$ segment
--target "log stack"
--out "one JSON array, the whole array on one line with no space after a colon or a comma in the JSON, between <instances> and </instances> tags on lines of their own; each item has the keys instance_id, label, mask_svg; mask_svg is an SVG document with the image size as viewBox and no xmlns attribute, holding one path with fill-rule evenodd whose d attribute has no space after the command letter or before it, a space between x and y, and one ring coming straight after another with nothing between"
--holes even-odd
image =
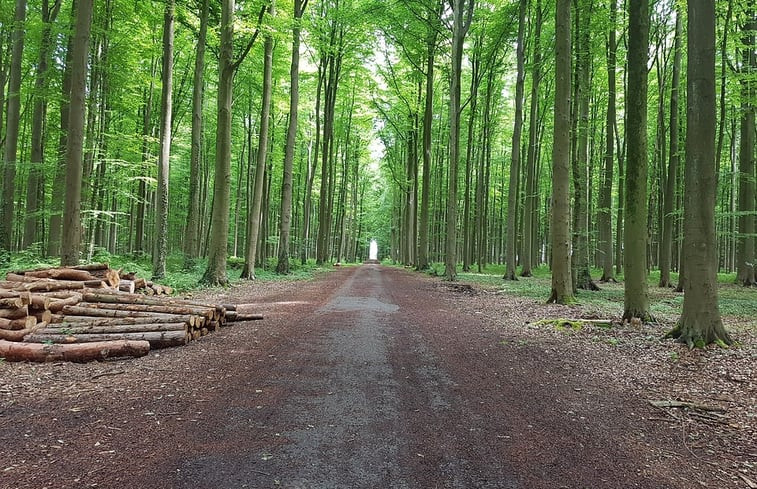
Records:
<instances>
[{"instance_id":1,"label":"log stack","mask_svg":"<svg viewBox=\"0 0 757 489\"><path fill-rule=\"evenodd\" d=\"M207 304L170 297L171 289L110 268L107 264L92 264L76 267L62 267L8 272L5 281L0 281L0 356L6 360L49 361L65 360L82 361L119 356L139 356L146 354L145 345L150 349L184 345L217 330L228 322L262 319L261 315L237 314L235 306Z\"/></svg>"}]
</instances>

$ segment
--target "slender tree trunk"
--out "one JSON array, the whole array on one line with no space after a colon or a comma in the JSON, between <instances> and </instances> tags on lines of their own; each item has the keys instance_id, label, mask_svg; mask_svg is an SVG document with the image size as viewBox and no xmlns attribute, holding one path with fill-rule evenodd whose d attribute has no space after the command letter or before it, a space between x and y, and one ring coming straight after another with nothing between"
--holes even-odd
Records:
<instances>
[{"instance_id":1,"label":"slender tree trunk","mask_svg":"<svg viewBox=\"0 0 757 489\"><path fill-rule=\"evenodd\" d=\"M264 58L263 87L260 124L256 170L251 208L248 217L250 224L248 229L246 261L241 277L247 279L255 280L255 267L261 219L261 209L263 197L264 174L268 155L268 151L272 86L273 52L274 43L272 35L266 35L264 45ZM267 10L272 19L275 15L275 1L271 0Z\"/></svg>"},{"instance_id":2,"label":"slender tree trunk","mask_svg":"<svg viewBox=\"0 0 757 489\"><path fill-rule=\"evenodd\" d=\"M417 266L418 270L425 270L429 268L429 221L431 194L430 189L431 185L432 141L434 65L437 39L438 34L436 29L429 27L426 49L426 68L422 147L423 161L420 220L419 225L418 261Z\"/></svg>"},{"instance_id":3,"label":"slender tree trunk","mask_svg":"<svg viewBox=\"0 0 757 489\"><path fill-rule=\"evenodd\" d=\"M72 67L71 89L66 157L66 173L62 239L61 246L61 265L65 266L78 264L80 256L81 232L81 217L80 213L82 181L84 129L86 88L88 69L87 59L89 50L90 31L92 18L92 0L77 0L71 59Z\"/></svg>"},{"instance_id":4,"label":"slender tree trunk","mask_svg":"<svg viewBox=\"0 0 757 489\"><path fill-rule=\"evenodd\" d=\"M27 185L26 213L22 248L27 248L37 241L41 222L39 214L40 198L44 191L42 187L44 175L43 167L44 161L44 125L47 109L47 98L45 94L48 84L48 71L52 38L51 32L52 26L56 19L61 5L61 1L56 1L50 9L49 0L42 0L42 16L43 26L35 82L35 89L32 122L30 167Z\"/></svg>"},{"instance_id":5,"label":"slender tree trunk","mask_svg":"<svg viewBox=\"0 0 757 489\"><path fill-rule=\"evenodd\" d=\"M201 161L202 141L205 57L207 33L209 10L209 0L202 0L200 15L200 28L196 46L196 54L193 79L192 116L189 187L188 200L188 210L184 245L185 265L189 266L193 260L199 256L201 210L200 205Z\"/></svg>"},{"instance_id":6,"label":"slender tree trunk","mask_svg":"<svg viewBox=\"0 0 757 489\"><path fill-rule=\"evenodd\" d=\"M536 248L536 221L535 217L538 212L538 203L536 169L538 157L539 109L539 89L541 78L541 32L543 17L543 12L541 0L536 0L532 56L532 73L529 115L529 132L528 149L526 165L526 176L523 221L523 239L521 253L521 277L532 277L532 266L535 260L533 252Z\"/></svg>"},{"instance_id":7,"label":"slender tree trunk","mask_svg":"<svg viewBox=\"0 0 757 489\"><path fill-rule=\"evenodd\" d=\"M292 176L298 122L299 86L299 55L301 23L302 15L308 0L294 0L294 25L292 30L293 42L290 75L290 109L285 150L281 200L279 247L278 261L276 271L280 274L288 274L290 270L289 261L292 202Z\"/></svg>"},{"instance_id":8,"label":"slender tree trunk","mask_svg":"<svg viewBox=\"0 0 757 489\"><path fill-rule=\"evenodd\" d=\"M155 240L153 250L153 278L159 279L164 277L166 272L167 245L168 235L168 215L169 197L168 186L171 143L172 110L173 69L174 33L174 0L167 0L165 8L163 32L163 47L161 109L160 154L158 164L158 171L156 207Z\"/></svg>"},{"instance_id":9,"label":"slender tree trunk","mask_svg":"<svg viewBox=\"0 0 757 489\"><path fill-rule=\"evenodd\" d=\"M552 270L552 288L548 303L566 304L573 301L573 293L570 248L571 241L570 230L570 133L571 122L570 105L571 81L571 38L570 31L571 23L570 0L557 0L556 15L555 64L555 95L554 118L552 190L551 214Z\"/></svg>"},{"instance_id":10,"label":"slender tree trunk","mask_svg":"<svg viewBox=\"0 0 757 489\"><path fill-rule=\"evenodd\" d=\"M678 167L679 161L678 140L679 136L678 123L679 98L678 93L679 89L682 52L681 51L681 38L683 33L681 12L677 12L675 37L674 42L674 56L670 105L670 151L665 190L663 196L663 223L660 258L660 278L659 287L673 287L670 275L672 253L674 216L673 215L676 198L675 192L678 187Z\"/></svg>"},{"instance_id":11,"label":"slender tree trunk","mask_svg":"<svg viewBox=\"0 0 757 489\"><path fill-rule=\"evenodd\" d=\"M54 181L60 181L64 179L66 174L66 153L68 130L70 94L71 90L73 41L73 35L68 35L65 62L61 85L62 90L60 108L60 129ZM65 192L65 187L61 185L53 185L50 204L50 215L47 252L48 256L59 256L61 243L63 205ZM72 32L76 17L72 14L70 24ZM76 0L73 0L72 12L76 12Z\"/></svg>"},{"instance_id":12,"label":"slender tree trunk","mask_svg":"<svg viewBox=\"0 0 757 489\"><path fill-rule=\"evenodd\" d=\"M647 183L648 165L647 142L647 67L649 39L649 5L648 0L629 1L629 44L628 61L627 126L628 158L625 181L624 267L625 271L625 299L623 320L638 318L646 322L650 319L647 277Z\"/></svg>"},{"instance_id":13,"label":"slender tree trunk","mask_svg":"<svg viewBox=\"0 0 757 489\"><path fill-rule=\"evenodd\" d=\"M20 115L20 93L22 77L22 65L26 24L26 0L16 0L13 31L12 36L12 51L9 78L7 101L5 144L3 162L3 197L0 203L0 265L7 263L11 249L14 218L15 179L18 147Z\"/></svg>"},{"instance_id":14,"label":"slender tree trunk","mask_svg":"<svg viewBox=\"0 0 757 489\"><path fill-rule=\"evenodd\" d=\"M715 2L704 0L688 0L687 85L687 111L684 222L684 251L687 268L687 278L681 317L676 327L669 335L692 347L703 347L710 343L731 344L731 340L723 325L718 307L717 254L714 216L716 192L715 142L716 116L715 83Z\"/></svg>"},{"instance_id":15,"label":"slender tree trunk","mask_svg":"<svg viewBox=\"0 0 757 489\"><path fill-rule=\"evenodd\" d=\"M577 92L578 96L575 104L577 115L576 157L573 162L574 207L573 254L571 259L573 271L573 289L598 290L591 277L589 266L589 230L588 225L589 211L588 207L590 202L588 193L589 179L589 108L591 84L590 47L591 35L590 37L591 12L593 8L593 2L581 1L576 10L578 15L577 22L579 26L577 62Z\"/></svg>"},{"instance_id":16,"label":"slender tree trunk","mask_svg":"<svg viewBox=\"0 0 757 489\"><path fill-rule=\"evenodd\" d=\"M517 64L514 125L512 138L508 201L507 221L506 270L504 280L517 280L516 271L516 239L517 235L516 224L518 197L518 181L520 177L520 154L523 119L523 102L525 71L525 49L524 44L527 0L519 0L519 22L516 54Z\"/></svg>"},{"instance_id":17,"label":"slender tree trunk","mask_svg":"<svg viewBox=\"0 0 757 489\"><path fill-rule=\"evenodd\" d=\"M616 30L617 0L610 0L610 21L608 37L607 58L608 99L606 119L606 134L603 178L599 193L599 208L597 214L599 237L598 245L600 257L600 263L604 273L599 281L604 282L615 281L613 269L612 213L612 189L615 154L614 154L616 115L616 83L617 37Z\"/></svg>"},{"instance_id":18,"label":"slender tree trunk","mask_svg":"<svg viewBox=\"0 0 757 489\"><path fill-rule=\"evenodd\" d=\"M451 281L456 280L457 274L456 268L457 262L457 194L458 178L460 118L460 105L462 58L465 37L470 26L475 5L475 0L452 0L453 25L452 30L452 60L450 84L450 107L449 152L448 192L446 226L445 255L445 279Z\"/></svg>"},{"instance_id":19,"label":"slender tree trunk","mask_svg":"<svg viewBox=\"0 0 757 489\"><path fill-rule=\"evenodd\" d=\"M738 208L739 212L737 242L737 281L745 286L757 285L755 274L755 227L755 153L755 85L754 76L757 71L757 56L754 51L757 26L754 7L748 13L748 20L742 28L742 42L744 46L742 50L741 97L740 143L739 154L739 191Z\"/></svg>"},{"instance_id":20,"label":"slender tree trunk","mask_svg":"<svg viewBox=\"0 0 757 489\"><path fill-rule=\"evenodd\" d=\"M221 39L219 54L219 85L218 83L215 175L213 191L213 201L210 234L208 266L202 279L203 283L214 285L226 285L228 281L226 269L231 178L230 158L231 152L231 119L233 82L235 71L233 60L233 26L234 0L222 0Z\"/></svg>"}]
</instances>

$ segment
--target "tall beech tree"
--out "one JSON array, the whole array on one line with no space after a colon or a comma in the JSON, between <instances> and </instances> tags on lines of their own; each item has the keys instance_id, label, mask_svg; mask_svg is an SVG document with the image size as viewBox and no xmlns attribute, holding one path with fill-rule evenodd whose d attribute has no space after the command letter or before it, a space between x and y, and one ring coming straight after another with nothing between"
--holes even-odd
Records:
<instances>
[{"instance_id":1,"label":"tall beech tree","mask_svg":"<svg viewBox=\"0 0 757 489\"><path fill-rule=\"evenodd\" d=\"M88 73L88 57L93 8L93 0L77 0L75 11L75 24L71 49L71 84L66 155L66 172L62 238L61 245L61 265L75 265L79 263L81 239L81 201L84 131L86 96L86 81Z\"/></svg>"},{"instance_id":2,"label":"tall beech tree","mask_svg":"<svg viewBox=\"0 0 757 489\"><path fill-rule=\"evenodd\" d=\"M550 223L552 250L552 287L548 303L566 304L574 301L572 280L570 247L571 243L570 224L570 140L571 118L570 110L571 78L571 13L570 0L557 0L555 15L555 82L554 123L552 165L552 181L551 218Z\"/></svg>"},{"instance_id":3,"label":"tall beech tree","mask_svg":"<svg viewBox=\"0 0 757 489\"><path fill-rule=\"evenodd\" d=\"M262 7L258 20L258 27L240 55L234 60L234 22L235 0L222 0L221 7L220 46L219 53L216 140L215 173L213 189L213 203L209 235L208 266L200 282L211 285L226 285L229 280L226 272L231 180L231 146L233 83L238 68L250 51L259 33L259 26L267 6Z\"/></svg>"},{"instance_id":4,"label":"tall beech tree","mask_svg":"<svg viewBox=\"0 0 757 489\"><path fill-rule=\"evenodd\" d=\"M626 125L628 154L625 178L624 266L625 274L625 287L623 319L639 318L643 321L650 321L647 275L647 189L648 167L647 134L648 53L650 16L648 0L629 1L628 90L626 96Z\"/></svg>"},{"instance_id":5,"label":"tall beech tree","mask_svg":"<svg viewBox=\"0 0 757 489\"><path fill-rule=\"evenodd\" d=\"M450 5L452 12L452 42L450 88L449 111L450 117L448 187L445 250L445 278L450 281L456 280L457 274L457 232L458 168L460 149L459 135L460 135L461 78L464 41L471 24L476 0L450 0Z\"/></svg>"},{"instance_id":6,"label":"tall beech tree","mask_svg":"<svg viewBox=\"0 0 757 489\"><path fill-rule=\"evenodd\" d=\"M717 256L715 225L716 176L715 155L716 105L715 90L715 11L714 2L703 0L688 0L687 43L687 112L685 181L684 198L684 259L687 266L687 277L682 314L675 328L669 335L688 345L702 347L710 343L731 344L732 340L724 328L718 307Z\"/></svg>"},{"instance_id":7,"label":"tall beech tree","mask_svg":"<svg viewBox=\"0 0 757 489\"><path fill-rule=\"evenodd\" d=\"M163 31L163 50L162 69L160 148L160 154L158 162L158 171L155 218L155 239L153 255L153 277L158 279L165 277L168 239L169 174L170 166L172 123L173 62L174 48L174 19L175 9L174 0L167 0L165 5Z\"/></svg>"},{"instance_id":8,"label":"tall beech tree","mask_svg":"<svg viewBox=\"0 0 757 489\"><path fill-rule=\"evenodd\" d=\"M519 4L518 25L518 35L516 52L517 72L515 103L515 118L512 138L511 161L509 183L507 225L506 268L504 279L509 280L517 280L516 271L516 222L518 195L518 187L517 183L520 176L521 144L521 139L523 123L523 106L525 71L525 29L527 0L520 0Z\"/></svg>"},{"instance_id":9,"label":"tall beech tree","mask_svg":"<svg viewBox=\"0 0 757 489\"><path fill-rule=\"evenodd\" d=\"M670 146L667 173L665 177L665 189L663 193L663 224L659 264L660 272L659 287L673 287L670 274L671 268L673 241L674 210L678 185L679 162L680 158L679 151L679 124L678 120L679 102L679 90L682 52L681 45L681 39L683 35L683 27L682 16L679 11L676 15L676 26L674 44L674 56L671 86L670 109Z\"/></svg>"},{"instance_id":10,"label":"tall beech tree","mask_svg":"<svg viewBox=\"0 0 757 489\"><path fill-rule=\"evenodd\" d=\"M281 197L281 204L279 238L279 250L276 271L280 274L286 274L290 272L289 255L291 226L293 165L295 152L299 113L299 79L301 22L303 13L307 6L309 0L294 0L294 13L292 29L292 49L290 73L290 108L286 140Z\"/></svg>"},{"instance_id":11,"label":"tall beech tree","mask_svg":"<svg viewBox=\"0 0 757 489\"><path fill-rule=\"evenodd\" d=\"M252 200L248 213L248 221L247 246L245 256L245 264L241 276L246 279L255 279L255 264L257 257L258 240L261 227L261 207L263 202L264 178L268 153L270 119L273 84L272 79L274 41L272 33L266 33L264 43L264 59L262 97L258 145ZM275 14L275 0L271 0L268 7L268 13L272 18Z\"/></svg>"},{"instance_id":12,"label":"tall beech tree","mask_svg":"<svg viewBox=\"0 0 757 489\"><path fill-rule=\"evenodd\" d=\"M25 37L26 0L16 0L13 31L12 36L12 52L10 64L7 103L7 115L5 129L5 142L3 158L3 195L0 204L0 265L8 261L11 248L13 225L15 182L18 148L21 102L22 63Z\"/></svg>"}]
</instances>

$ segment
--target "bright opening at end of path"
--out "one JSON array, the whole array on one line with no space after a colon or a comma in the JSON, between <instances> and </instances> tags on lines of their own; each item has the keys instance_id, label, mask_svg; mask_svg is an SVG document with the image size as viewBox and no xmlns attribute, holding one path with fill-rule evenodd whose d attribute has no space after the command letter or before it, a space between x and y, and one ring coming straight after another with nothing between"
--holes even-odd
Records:
<instances>
[{"instance_id":1,"label":"bright opening at end of path","mask_svg":"<svg viewBox=\"0 0 757 489\"><path fill-rule=\"evenodd\" d=\"M369 247L369 259L372 260L378 260L378 246L376 240L371 240Z\"/></svg>"}]
</instances>

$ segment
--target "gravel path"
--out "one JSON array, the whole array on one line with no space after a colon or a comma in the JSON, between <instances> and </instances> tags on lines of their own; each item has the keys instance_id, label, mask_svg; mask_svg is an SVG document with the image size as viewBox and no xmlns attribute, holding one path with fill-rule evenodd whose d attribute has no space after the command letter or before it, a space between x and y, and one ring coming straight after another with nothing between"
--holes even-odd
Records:
<instances>
[{"instance_id":1,"label":"gravel path","mask_svg":"<svg viewBox=\"0 0 757 489\"><path fill-rule=\"evenodd\" d=\"M336 271L307 284L289 284L273 291L253 285L232 289L217 299L264 313L266 320L233 326L183 348L171 349L141 359L85 365L2 366L4 376L30 374L27 382L12 386L0 412L4 440L0 452L6 468L0 475L0 488L120 487L210 489L275 487L325 489L348 488L700 488L681 461L687 458L686 449L667 430L642 421L650 415L650 407L585 368L580 353L568 357L556 342L503 342L501 330L479 314L458 310L437 283L397 269L366 265ZM38 395L26 395L24 384Z\"/></svg>"}]
</instances>

